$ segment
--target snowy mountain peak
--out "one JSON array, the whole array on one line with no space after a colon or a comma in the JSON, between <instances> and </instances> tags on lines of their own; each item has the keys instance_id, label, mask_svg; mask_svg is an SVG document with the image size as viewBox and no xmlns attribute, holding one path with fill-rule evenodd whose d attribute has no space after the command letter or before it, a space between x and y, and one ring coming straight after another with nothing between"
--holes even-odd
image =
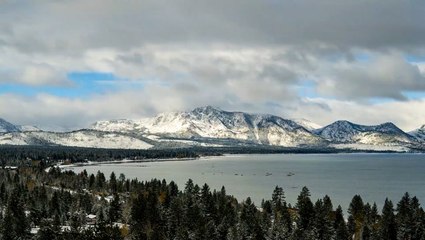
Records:
<instances>
[{"instance_id":1,"label":"snowy mountain peak","mask_svg":"<svg viewBox=\"0 0 425 240\"><path fill-rule=\"evenodd\" d=\"M341 121L337 121L323 128L316 130L315 133L324 138L332 142L339 143L352 143L375 144L380 144L384 143L389 144L402 142L407 143L412 141L412 137L407 134L400 129L395 125L393 123L389 122L374 126L369 126L356 124L348 121L343 120Z\"/></svg>"},{"instance_id":2,"label":"snowy mountain peak","mask_svg":"<svg viewBox=\"0 0 425 240\"><path fill-rule=\"evenodd\" d=\"M408 133L415 138L420 142L425 142L425 125L422 125L421 127L411 132Z\"/></svg>"},{"instance_id":3,"label":"snowy mountain peak","mask_svg":"<svg viewBox=\"0 0 425 240\"><path fill-rule=\"evenodd\" d=\"M220 109L220 108L207 105L207 106L200 107L196 108L191 111L193 113L204 113L208 114L213 113L222 112L224 111Z\"/></svg>"},{"instance_id":4,"label":"snowy mountain peak","mask_svg":"<svg viewBox=\"0 0 425 240\"><path fill-rule=\"evenodd\" d=\"M332 124L331 125L339 127L354 128L358 127L358 125L349 121L345 120L339 120L337 121Z\"/></svg>"},{"instance_id":5,"label":"snowy mountain peak","mask_svg":"<svg viewBox=\"0 0 425 240\"><path fill-rule=\"evenodd\" d=\"M45 132L35 127L14 125L0 118L0 144L15 145L53 145L107 148L131 148L138 149L197 146L250 146L267 145L272 146L322 148L324 146L356 149L406 151L410 149L424 149L425 137L425 124L418 129L408 134L404 132L391 122L370 126L356 124L346 120L340 120L322 128L318 125L308 120L302 119L291 120L268 114L254 114L242 112L225 111L219 108L210 106L206 106L183 112L175 112L161 113L154 117L135 120L122 119L96 122L88 129L65 133L51 132Z\"/></svg>"},{"instance_id":6,"label":"snowy mountain peak","mask_svg":"<svg viewBox=\"0 0 425 240\"><path fill-rule=\"evenodd\" d=\"M397 134L406 134L394 124L391 122L387 122L382 124L381 124L375 127L374 130L377 131L388 133Z\"/></svg>"},{"instance_id":7,"label":"snowy mountain peak","mask_svg":"<svg viewBox=\"0 0 425 240\"><path fill-rule=\"evenodd\" d=\"M17 132L21 131L20 130L19 127L12 124L13 123L8 122L5 120L1 118L0 119L0 133Z\"/></svg>"},{"instance_id":8,"label":"snowy mountain peak","mask_svg":"<svg viewBox=\"0 0 425 240\"><path fill-rule=\"evenodd\" d=\"M240 112L227 112L215 107L207 106L200 107L188 112L161 113L155 117L126 122L125 124L113 122L100 122L93 125L93 129L104 131L118 131L130 133L136 133L148 135L158 135L163 137L182 138L189 139L193 138L214 139L234 139L237 141L244 141L259 144L285 146L295 146L308 144L315 145L322 143L322 139L304 128L293 121L281 118L277 116L261 114L251 114Z\"/></svg>"}]
</instances>

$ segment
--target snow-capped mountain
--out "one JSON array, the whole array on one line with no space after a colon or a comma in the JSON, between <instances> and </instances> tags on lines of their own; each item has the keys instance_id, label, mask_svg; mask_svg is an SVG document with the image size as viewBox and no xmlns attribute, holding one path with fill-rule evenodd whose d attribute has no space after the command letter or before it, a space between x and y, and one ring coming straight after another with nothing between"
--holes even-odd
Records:
<instances>
[{"instance_id":1,"label":"snow-capped mountain","mask_svg":"<svg viewBox=\"0 0 425 240\"><path fill-rule=\"evenodd\" d=\"M5 120L1 118L0 119L0 133L15 132L19 132L20 130L21 129L17 126L13 124L8 122Z\"/></svg>"},{"instance_id":2,"label":"snow-capped mountain","mask_svg":"<svg viewBox=\"0 0 425 240\"><path fill-rule=\"evenodd\" d=\"M348 121L337 121L333 123L320 129L314 131L317 135L333 143L355 143L377 145L384 145L405 144L413 142L414 140L411 136L404 132L392 123L384 123L379 125L373 126L368 126L356 124L352 123Z\"/></svg>"},{"instance_id":3,"label":"snow-capped mountain","mask_svg":"<svg viewBox=\"0 0 425 240\"><path fill-rule=\"evenodd\" d=\"M120 149L148 149L152 147L152 145L140 139L133 137L115 133L92 131L94 130L81 130L77 131L64 133L48 132L37 131L23 132L11 132L0 135L0 145L36 145L67 146L80 147L97 148Z\"/></svg>"},{"instance_id":4,"label":"snow-capped mountain","mask_svg":"<svg viewBox=\"0 0 425 240\"><path fill-rule=\"evenodd\" d=\"M15 125L1 118L0 119L0 133L20 132L35 131L41 131L40 129L34 126L26 125Z\"/></svg>"},{"instance_id":5,"label":"snow-capped mountain","mask_svg":"<svg viewBox=\"0 0 425 240\"><path fill-rule=\"evenodd\" d=\"M408 133L417 139L417 140L421 142L425 142L425 125L422 125L420 128L415 130L411 132Z\"/></svg>"},{"instance_id":6,"label":"snow-capped mountain","mask_svg":"<svg viewBox=\"0 0 425 240\"><path fill-rule=\"evenodd\" d=\"M215 107L207 106L184 112L161 113L154 117L135 120L126 119L96 122L90 128L69 132L47 132L31 126L17 126L0 118L0 145L42 145L102 148L139 149L160 148L177 148L195 146L224 147L241 146L249 147L268 146L299 147L318 148L327 147L338 149L350 149L380 151L425 151L425 125L409 134L404 132L392 123L386 123L374 126L359 125L346 121L337 121L322 128L310 121L303 119L288 120L274 115L224 111Z\"/></svg>"},{"instance_id":7,"label":"snow-capped mountain","mask_svg":"<svg viewBox=\"0 0 425 240\"><path fill-rule=\"evenodd\" d=\"M230 112L209 106L197 108L188 112L183 112L163 113L152 118L148 118L134 121L128 120L119 120L98 122L93 125L91 129L102 131L137 133L148 135L155 135L170 138L200 138L233 139L242 140L264 145L286 146L290 147L304 145L314 145L323 144L323 140L292 120L284 119L276 116L265 114L251 114L240 112Z\"/></svg>"},{"instance_id":8,"label":"snow-capped mountain","mask_svg":"<svg viewBox=\"0 0 425 240\"><path fill-rule=\"evenodd\" d=\"M21 125L17 126L19 129L19 131L24 132L38 131L42 131L41 129L35 126L27 125Z\"/></svg>"}]
</instances>

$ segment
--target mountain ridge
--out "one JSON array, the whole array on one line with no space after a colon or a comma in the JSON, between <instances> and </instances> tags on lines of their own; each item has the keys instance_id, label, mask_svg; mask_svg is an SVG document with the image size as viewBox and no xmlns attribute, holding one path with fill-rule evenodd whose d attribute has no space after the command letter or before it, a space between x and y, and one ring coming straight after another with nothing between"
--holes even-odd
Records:
<instances>
[{"instance_id":1,"label":"mountain ridge","mask_svg":"<svg viewBox=\"0 0 425 240\"><path fill-rule=\"evenodd\" d=\"M231 146L268 146L301 148L305 147L314 148L326 147L363 150L386 150L409 151L413 149L424 149L425 131L425 125L414 131L407 133L390 122L370 126L357 124L344 120L339 120L321 128L317 128L317 124L305 119L297 120L285 119L281 117L269 114L259 114L236 111L225 111L219 108L210 106L204 106L188 111L161 113L153 117L135 120L123 119L100 121L93 123L90 127L70 132L47 132L31 127L26 127L14 125L0 118L0 144L25 145L53 145L110 148L124 148L139 149L202 146L216 147Z\"/></svg>"}]
</instances>

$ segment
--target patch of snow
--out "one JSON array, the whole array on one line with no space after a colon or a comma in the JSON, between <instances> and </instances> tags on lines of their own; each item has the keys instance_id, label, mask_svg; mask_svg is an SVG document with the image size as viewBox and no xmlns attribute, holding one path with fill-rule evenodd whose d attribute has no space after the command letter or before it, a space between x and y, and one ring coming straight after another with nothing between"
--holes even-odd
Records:
<instances>
[{"instance_id":1,"label":"patch of snow","mask_svg":"<svg viewBox=\"0 0 425 240\"><path fill-rule=\"evenodd\" d=\"M7 134L0 135L0 145L27 145L29 144L25 141L26 137L20 133L5 133Z\"/></svg>"},{"instance_id":2,"label":"patch of snow","mask_svg":"<svg viewBox=\"0 0 425 240\"><path fill-rule=\"evenodd\" d=\"M306 144L315 144L322 143L323 140L295 122L291 120L283 119L276 116L264 114L249 114L241 112L228 112L212 107L208 106L195 109L189 112L179 112L163 113L151 118L147 118L133 121L129 120L119 120L96 122L91 128L100 131L115 132L140 133L146 135L151 139L149 136L163 136L181 138L202 137L206 138L229 139L233 139L251 141L260 144L283 146L296 146Z\"/></svg>"},{"instance_id":3,"label":"patch of snow","mask_svg":"<svg viewBox=\"0 0 425 240\"><path fill-rule=\"evenodd\" d=\"M410 135L414 137L420 142L425 142L425 125L422 125L420 128L413 131L409 132Z\"/></svg>"},{"instance_id":4,"label":"patch of snow","mask_svg":"<svg viewBox=\"0 0 425 240\"><path fill-rule=\"evenodd\" d=\"M352 143L348 143L346 144L331 144L330 146L335 148L338 149L350 149L357 150L376 151L389 151L404 152L408 152L409 148L403 146L397 145L380 145L366 144Z\"/></svg>"},{"instance_id":5,"label":"patch of snow","mask_svg":"<svg viewBox=\"0 0 425 240\"><path fill-rule=\"evenodd\" d=\"M20 127L19 125L19 130L23 132L34 131L43 131L35 126L25 125L21 125Z\"/></svg>"},{"instance_id":6,"label":"patch of snow","mask_svg":"<svg viewBox=\"0 0 425 240\"><path fill-rule=\"evenodd\" d=\"M79 132L63 133L55 133L37 132L31 133L39 139L55 144L66 146L97 148L124 149L148 149L153 146L139 139L115 133L108 133L96 134L95 132L77 131Z\"/></svg>"}]
</instances>

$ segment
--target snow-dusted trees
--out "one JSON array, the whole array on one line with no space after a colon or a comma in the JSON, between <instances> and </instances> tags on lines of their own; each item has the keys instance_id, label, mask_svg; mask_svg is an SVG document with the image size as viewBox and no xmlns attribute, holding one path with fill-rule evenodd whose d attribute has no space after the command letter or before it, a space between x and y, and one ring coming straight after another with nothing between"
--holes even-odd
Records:
<instances>
[{"instance_id":1,"label":"snow-dusted trees","mask_svg":"<svg viewBox=\"0 0 425 240\"><path fill-rule=\"evenodd\" d=\"M364 203L359 195L354 196L348 208L348 222L344 218L343 210L339 205L335 210L329 195L312 202L309 189L305 186L301 191L293 208L286 200L283 188L276 186L269 200L263 200L260 207L249 198L241 202L229 195L223 186L219 191L212 189L206 184L201 187L190 179L185 185L182 192L174 182L155 180L142 182L120 176L118 180L114 173L107 181L100 172L95 175L85 173L77 174L53 168L48 172L38 168L25 167L14 171L0 168L0 239L140 239L206 239L219 240L223 239L296 240L347 240L351 239L374 240L404 240L425 239L425 214L417 198L406 193L394 208L392 201L386 200L380 212L376 204Z\"/></svg>"}]
</instances>

